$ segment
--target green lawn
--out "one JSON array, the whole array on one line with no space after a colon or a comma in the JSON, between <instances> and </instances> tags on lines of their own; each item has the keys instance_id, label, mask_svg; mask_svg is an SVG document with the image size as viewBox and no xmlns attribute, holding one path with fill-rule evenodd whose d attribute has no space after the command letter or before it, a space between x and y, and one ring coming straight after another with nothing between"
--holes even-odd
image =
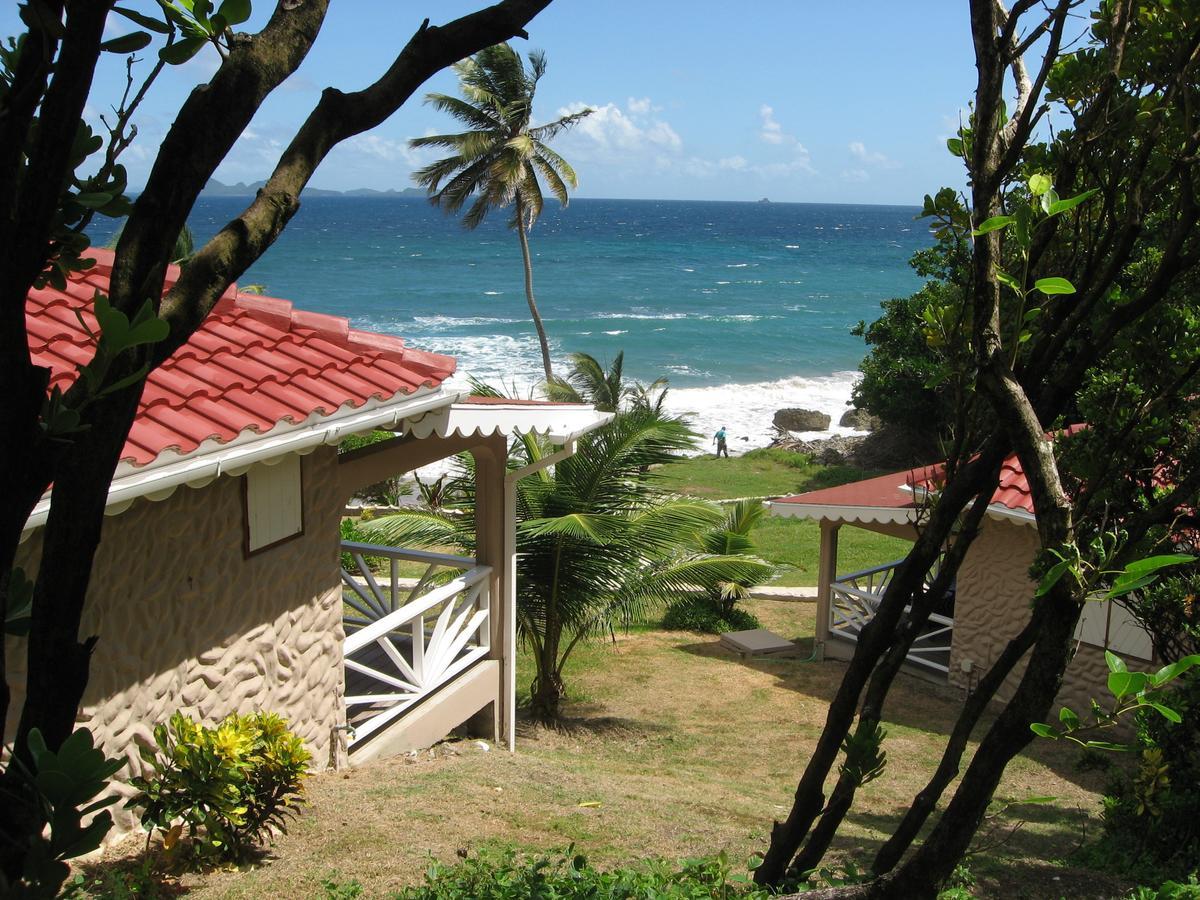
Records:
<instances>
[{"instance_id":1,"label":"green lawn","mask_svg":"<svg viewBox=\"0 0 1200 900\"><path fill-rule=\"evenodd\" d=\"M669 490L709 500L719 500L746 497L770 497L816 490L876 476L882 472L847 466L827 466L811 463L806 456L784 450L765 448L727 459L704 456L673 462L656 470ZM764 559L793 567L783 572L773 583L782 586L816 586L819 549L819 529L816 521L770 516L754 531L754 538ZM848 526L839 532L838 574L845 574L902 558L910 548L909 542Z\"/></svg>"},{"instance_id":2,"label":"green lawn","mask_svg":"<svg viewBox=\"0 0 1200 900\"><path fill-rule=\"evenodd\" d=\"M763 559L794 567L785 571L772 583L781 586L815 586L817 582L817 568L819 553L819 530L817 521L769 516L754 530L753 537ZM838 541L838 575L847 574L903 558L912 546L909 541L878 534L849 525L840 529Z\"/></svg>"},{"instance_id":3,"label":"green lawn","mask_svg":"<svg viewBox=\"0 0 1200 900\"><path fill-rule=\"evenodd\" d=\"M815 490L871 477L884 473L850 466L825 466L811 463L805 455L779 449L765 448L750 451L741 456L724 459L707 455L685 459L659 467L656 471L666 489L682 494L715 500L749 497L772 497Z\"/></svg>"}]
</instances>

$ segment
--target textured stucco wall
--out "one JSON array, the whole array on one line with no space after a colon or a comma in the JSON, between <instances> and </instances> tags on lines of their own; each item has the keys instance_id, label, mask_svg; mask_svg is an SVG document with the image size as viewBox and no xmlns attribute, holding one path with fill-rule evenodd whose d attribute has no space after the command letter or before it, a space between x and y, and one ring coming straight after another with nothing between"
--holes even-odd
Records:
<instances>
[{"instance_id":1,"label":"textured stucco wall","mask_svg":"<svg viewBox=\"0 0 1200 900\"><path fill-rule=\"evenodd\" d=\"M1028 622L1035 585L1028 577L1028 569L1039 546L1036 531L1032 527L988 519L963 562L958 577L954 621L954 636L949 675L950 683L963 688L968 686L968 677L962 670L963 661L970 659L976 668L970 680L976 681L996 659L1005 645ZM1082 715L1089 709L1091 698L1103 699L1107 674L1103 649L1080 644L1068 668L1053 710L1056 718L1058 706L1067 705ZM996 699L1002 702L1011 698L1025 667L1024 661L1009 674Z\"/></svg>"},{"instance_id":2,"label":"textured stucco wall","mask_svg":"<svg viewBox=\"0 0 1200 900\"><path fill-rule=\"evenodd\" d=\"M1026 526L987 519L969 550L959 570L955 603L953 642L950 665L950 683L966 688L969 676L961 669L968 659L974 667L972 680L977 680L993 663L1009 639L1019 631L1028 619L1034 587L1027 573L1038 544L1036 531ZM997 695L999 700L1008 700L1024 666L1019 666L1009 677Z\"/></svg>"},{"instance_id":3,"label":"textured stucco wall","mask_svg":"<svg viewBox=\"0 0 1200 900\"><path fill-rule=\"evenodd\" d=\"M321 447L302 459L305 533L298 538L244 558L242 478L221 477L203 489L181 487L165 502L139 501L122 515L106 519L82 626L82 635L99 634L80 723L91 728L112 755L126 754L132 768L140 766L134 742L152 743L152 727L179 709L210 722L230 712L272 711L286 716L313 754L316 769L330 764L332 728L345 721L343 706L341 596L338 569L339 518L344 498L339 495L335 448ZM10 682L16 687L9 736L23 697L24 643L10 643ZM41 550L36 533L21 549L27 567ZM131 814L114 811L122 828L133 824Z\"/></svg>"}]
</instances>

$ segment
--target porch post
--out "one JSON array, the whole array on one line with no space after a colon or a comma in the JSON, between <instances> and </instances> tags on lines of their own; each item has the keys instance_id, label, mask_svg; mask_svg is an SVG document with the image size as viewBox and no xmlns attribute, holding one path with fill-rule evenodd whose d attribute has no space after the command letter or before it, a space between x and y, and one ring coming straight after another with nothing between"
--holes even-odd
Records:
<instances>
[{"instance_id":1,"label":"porch post","mask_svg":"<svg viewBox=\"0 0 1200 900\"><path fill-rule=\"evenodd\" d=\"M505 647L505 636L510 627L511 613L507 603L504 582L511 565L504 549L506 508L505 481L507 458L507 438L503 435L493 435L483 446L472 449L476 470L476 564L492 566L488 585L490 610L489 621L489 659L499 660L501 671L492 718L492 739L498 743L505 739L505 721L511 717L512 696L507 689L503 672L511 655Z\"/></svg>"},{"instance_id":2,"label":"porch post","mask_svg":"<svg viewBox=\"0 0 1200 900\"><path fill-rule=\"evenodd\" d=\"M503 621L501 669L501 691L503 700L501 704L500 731L510 752L515 752L516 690L516 527L516 479L505 477L504 482L503 515L503 546L500 569L500 590L497 596L497 605L502 605L504 612Z\"/></svg>"},{"instance_id":3,"label":"porch post","mask_svg":"<svg viewBox=\"0 0 1200 900\"><path fill-rule=\"evenodd\" d=\"M823 518L820 522L820 548L818 568L818 592L814 641L822 645L828 641L831 604L831 586L837 576L838 535L841 524Z\"/></svg>"}]
</instances>

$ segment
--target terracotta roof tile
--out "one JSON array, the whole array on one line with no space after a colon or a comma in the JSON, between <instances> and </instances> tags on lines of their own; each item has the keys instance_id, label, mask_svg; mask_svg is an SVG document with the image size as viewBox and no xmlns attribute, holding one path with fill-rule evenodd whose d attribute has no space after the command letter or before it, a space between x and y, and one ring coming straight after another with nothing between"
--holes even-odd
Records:
<instances>
[{"instance_id":1,"label":"terracotta roof tile","mask_svg":"<svg viewBox=\"0 0 1200 900\"><path fill-rule=\"evenodd\" d=\"M914 505L911 491L902 489L904 485L929 488L935 485L941 473L941 464L900 472L835 487L782 498L774 502L794 503L803 505L864 506L882 508L902 508ZM1013 454L1002 463L998 484L990 502L1015 510L1034 513L1034 505L1028 480L1017 457ZM1060 433L1066 437L1081 429L1084 425L1072 425Z\"/></svg>"},{"instance_id":2,"label":"terracotta roof tile","mask_svg":"<svg viewBox=\"0 0 1200 900\"><path fill-rule=\"evenodd\" d=\"M226 443L247 430L262 433L283 422L300 423L314 416L328 416L347 406L357 408L372 399L386 401L424 386L435 387L454 372L454 358L408 348L400 338L350 329L347 319L295 309L289 301L229 291L189 341L150 375L121 460L144 466L166 450L189 454L207 439ZM111 269L113 252L97 249L88 252L98 260L95 268L73 275L63 291L47 288L29 291L26 315L30 353L34 363L51 369L51 384L65 389L92 355L92 339L79 322L80 313L91 330L97 326L90 309L95 290L106 290ZM178 278L178 269L169 267L166 289Z\"/></svg>"}]
</instances>

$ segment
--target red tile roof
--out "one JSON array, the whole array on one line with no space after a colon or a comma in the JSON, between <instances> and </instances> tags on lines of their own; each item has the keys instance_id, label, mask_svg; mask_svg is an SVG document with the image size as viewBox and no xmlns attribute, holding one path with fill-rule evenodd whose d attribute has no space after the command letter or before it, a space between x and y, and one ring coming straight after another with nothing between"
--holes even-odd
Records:
<instances>
[{"instance_id":1,"label":"red tile roof","mask_svg":"<svg viewBox=\"0 0 1200 900\"><path fill-rule=\"evenodd\" d=\"M913 492L904 487L927 489L935 486L942 474L943 466L939 464L890 474L834 487L781 498L772 502L802 505L864 507L890 509L910 508L916 506ZM1033 514L1034 510L1030 487L1019 460L1014 454L1003 462L997 488L992 498L992 503Z\"/></svg>"},{"instance_id":2,"label":"red tile roof","mask_svg":"<svg viewBox=\"0 0 1200 900\"><path fill-rule=\"evenodd\" d=\"M400 338L351 329L344 318L294 309L289 301L239 293L233 285L187 343L150 375L121 460L140 466L151 462L166 450L186 455L208 439L224 444L246 431L263 433L282 423L300 424L312 417L328 417L344 407L355 408L438 385L455 371L454 358L409 348ZM107 291L113 256L111 251L91 250L98 264L84 273L74 273L63 291L49 287L29 292L26 308L29 348L34 363L51 369L50 384L64 389L78 377L76 367L92 358L92 341L76 314L93 330L97 329L91 306L95 290ZM168 269L166 289L179 277L178 267Z\"/></svg>"}]
</instances>

